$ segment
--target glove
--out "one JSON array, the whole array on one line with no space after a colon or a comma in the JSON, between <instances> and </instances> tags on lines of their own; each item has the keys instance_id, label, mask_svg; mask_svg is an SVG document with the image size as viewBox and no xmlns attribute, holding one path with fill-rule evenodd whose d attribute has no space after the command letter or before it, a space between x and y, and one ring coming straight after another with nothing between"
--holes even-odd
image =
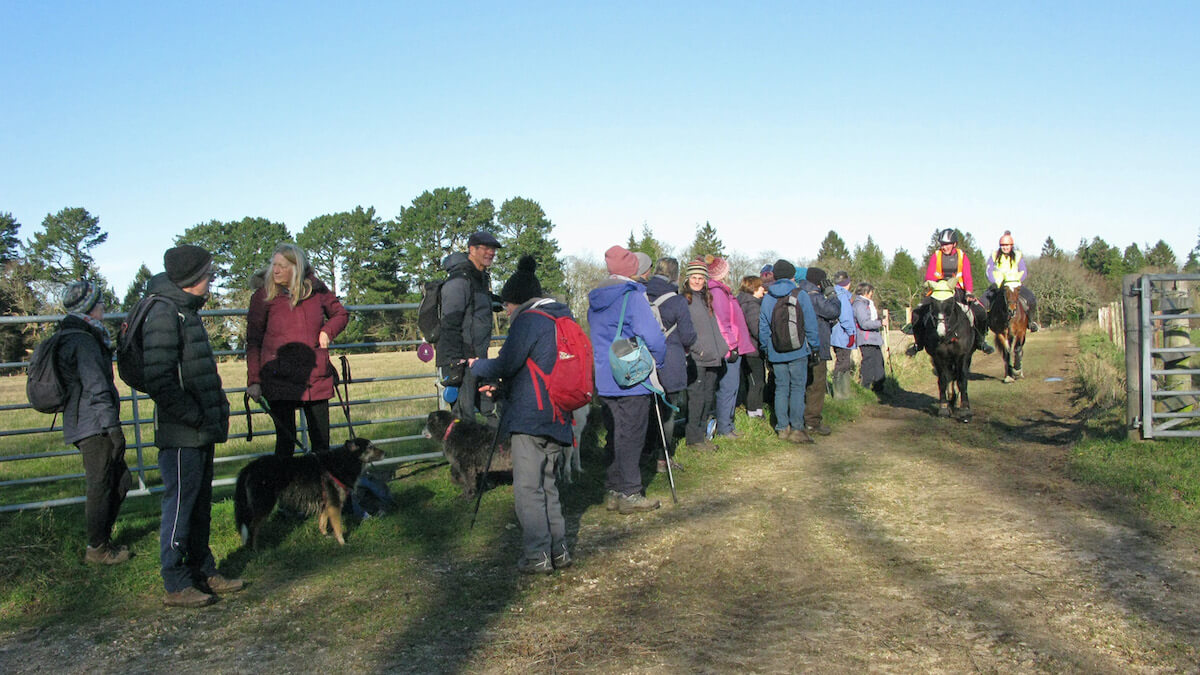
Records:
<instances>
[{"instance_id":1,"label":"glove","mask_svg":"<svg viewBox=\"0 0 1200 675\"><path fill-rule=\"evenodd\" d=\"M504 305L499 296L493 293L491 296L491 310L495 313L504 311Z\"/></svg>"},{"instance_id":2,"label":"glove","mask_svg":"<svg viewBox=\"0 0 1200 675\"><path fill-rule=\"evenodd\" d=\"M441 383L443 387L457 387L461 385L465 374L466 364L465 360L461 360L439 368L439 372Z\"/></svg>"},{"instance_id":3,"label":"glove","mask_svg":"<svg viewBox=\"0 0 1200 675\"><path fill-rule=\"evenodd\" d=\"M726 362L732 363L737 361L739 354L736 348L732 348L727 354L725 358Z\"/></svg>"},{"instance_id":4,"label":"glove","mask_svg":"<svg viewBox=\"0 0 1200 675\"><path fill-rule=\"evenodd\" d=\"M115 427L107 430L107 435L114 448L114 453L124 453L126 446L126 440L123 431L121 427Z\"/></svg>"},{"instance_id":5,"label":"glove","mask_svg":"<svg viewBox=\"0 0 1200 675\"><path fill-rule=\"evenodd\" d=\"M819 355L816 351L812 351L808 356L808 360L810 365L816 365L822 360Z\"/></svg>"},{"instance_id":6,"label":"glove","mask_svg":"<svg viewBox=\"0 0 1200 675\"><path fill-rule=\"evenodd\" d=\"M253 400L261 404L263 400L262 389L261 385L257 383L246 386L246 394Z\"/></svg>"},{"instance_id":7,"label":"glove","mask_svg":"<svg viewBox=\"0 0 1200 675\"><path fill-rule=\"evenodd\" d=\"M827 298L834 298L836 295L835 287L831 284L823 287L823 295Z\"/></svg>"}]
</instances>

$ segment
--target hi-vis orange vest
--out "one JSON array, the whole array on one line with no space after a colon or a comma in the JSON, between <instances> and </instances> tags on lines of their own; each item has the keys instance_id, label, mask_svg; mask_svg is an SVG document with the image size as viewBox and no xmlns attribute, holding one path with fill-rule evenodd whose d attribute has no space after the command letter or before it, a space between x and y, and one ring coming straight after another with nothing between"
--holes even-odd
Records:
<instances>
[{"instance_id":1,"label":"hi-vis orange vest","mask_svg":"<svg viewBox=\"0 0 1200 675\"><path fill-rule=\"evenodd\" d=\"M960 278L958 285L963 288L964 281L962 279L964 265L964 251L960 248L956 248L956 273ZM943 254L940 248L935 251L936 260L934 273L936 280L940 280L944 279L943 262Z\"/></svg>"}]
</instances>

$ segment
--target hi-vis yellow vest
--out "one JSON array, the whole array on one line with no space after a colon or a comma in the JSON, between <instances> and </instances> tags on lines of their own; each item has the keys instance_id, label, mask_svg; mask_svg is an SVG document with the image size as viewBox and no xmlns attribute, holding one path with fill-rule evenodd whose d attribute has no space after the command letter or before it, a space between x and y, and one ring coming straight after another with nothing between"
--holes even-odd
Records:
<instances>
[{"instance_id":1,"label":"hi-vis yellow vest","mask_svg":"<svg viewBox=\"0 0 1200 675\"><path fill-rule=\"evenodd\" d=\"M1019 264L1022 259L1022 253L1019 251L1015 251L1011 260L1006 256L1001 255L994 257L995 265L993 274L996 285L1002 288L1007 282L1014 286L1019 286L1022 281L1022 275L1019 269Z\"/></svg>"}]
</instances>

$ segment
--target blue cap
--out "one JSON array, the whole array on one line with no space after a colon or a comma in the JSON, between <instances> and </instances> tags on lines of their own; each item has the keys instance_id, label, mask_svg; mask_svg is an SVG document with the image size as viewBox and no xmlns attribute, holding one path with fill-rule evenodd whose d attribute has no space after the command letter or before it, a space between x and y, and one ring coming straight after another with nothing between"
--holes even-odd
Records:
<instances>
[{"instance_id":1,"label":"blue cap","mask_svg":"<svg viewBox=\"0 0 1200 675\"><path fill-rule=\"evenodd\" d=\"M773 273L773 264L764 264L760 270L759 275L760 276L764 275L768 273Z\"/></svg>"}]
</instances>

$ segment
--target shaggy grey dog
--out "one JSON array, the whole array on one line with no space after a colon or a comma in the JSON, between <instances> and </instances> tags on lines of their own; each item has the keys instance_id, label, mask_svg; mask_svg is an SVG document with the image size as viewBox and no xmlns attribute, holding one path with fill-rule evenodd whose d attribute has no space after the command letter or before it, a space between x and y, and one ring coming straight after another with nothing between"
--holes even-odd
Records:
<instances>
[{"instance_id":1,"label":"shaggy grey dog","mask_svg":"<svg viewBox=\"0 0 1200 675\"><path fill-rule=\"evenodd\" d=\"M439 410L429 413L423 433L424 437L442 443L444 457L449 461L452 481L462 488L463 497L472 498L479 488L480 480L485 471L495 432L487 425L471 421L459 421L448 411ZM511 454L503 446L497 444L489 471L512 471Z\"/></svg>"}]
</instances>

